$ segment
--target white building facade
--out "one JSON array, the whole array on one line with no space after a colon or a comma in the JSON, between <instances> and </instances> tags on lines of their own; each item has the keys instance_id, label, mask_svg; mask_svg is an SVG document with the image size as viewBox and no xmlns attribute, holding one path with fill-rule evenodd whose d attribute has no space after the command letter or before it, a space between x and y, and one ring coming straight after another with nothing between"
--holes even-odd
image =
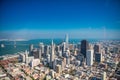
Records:
<instances>
[{"instance_id":1,"label":"white building facade","mask_svg":"<svg viewBox=\"0 0 120 80\"><path fill-rule=\"evenodd\" d=\"M86 65L88 66L92 66L93 64L93 52L95 52L91 49L92 50L87 50L86 57Z\"/></svg>"}]
</instances>

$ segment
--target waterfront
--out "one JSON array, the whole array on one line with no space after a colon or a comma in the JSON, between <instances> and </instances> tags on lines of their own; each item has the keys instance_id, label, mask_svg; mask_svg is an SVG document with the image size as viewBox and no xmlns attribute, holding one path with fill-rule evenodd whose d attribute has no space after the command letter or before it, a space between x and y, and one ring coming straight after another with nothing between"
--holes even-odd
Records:
<instances>
[{"instance_id":1,"label":"waterfront","mask_svg":"<svg viewBox=\"0 0 120 80\"><path fill-rule=\"evenodd\" d=\"M119 79L119 76L120 68L116 66L120 64L120 40L88 40L72 39L70 40L67 35L65 39L55 39L53 40L49 39L22 41L10 41L8 42L4 41L4 46L1 47L1 49L3 49L9 47L11 47L9 49L13 51L17 51L15 52L19 54L17 54L3 55L2 58L4 59L0 60L0 67L1 71L0 74L2 79L9 79L7 80L13 79L18 80L16 79L37 80L47 80L51 79L60 80L67 80L71 79L76 80L83 80L81 79L90 80L95 80L93 79L104 80L112 79L114 80ZM86 53L86 54L83 53L87 52ZM19 76L18 74L19 71Z\"/></svg>"},{"instance_id":2,"label":"waterfront","mask_svg":"<svg viewBox=\"0 0 120 80\"><path fill-rule=\"evenodd\" d=\"M16 41L16 48L15 46L14 48L14 43L15 41L0 41L0 44L4 44L4 47L0 47L0 56L8 54L15 54L22 51L29 50L29 45L32 44L35 46L33 47L38 47L38 46L40 42L44 43L44 45L50 45L51 43L51 39L36 39L32 40L20 41ZM80 43L81 39L70 39L70 43ZM65 40L63 39L54 39L55 44L59 44L63 42ZM90 43L91 42L99 41L99 39L89 39Z\"/></svg>"}]
</instances>

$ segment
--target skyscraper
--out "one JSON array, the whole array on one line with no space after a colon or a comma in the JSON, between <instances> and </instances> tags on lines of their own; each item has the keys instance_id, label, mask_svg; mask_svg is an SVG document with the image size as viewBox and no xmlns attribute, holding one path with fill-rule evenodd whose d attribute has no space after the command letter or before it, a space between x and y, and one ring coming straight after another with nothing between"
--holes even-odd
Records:
<instances>
[{"instance_id":1,"label":"skyscraper","mask_svg":"<svg viewBox=\"0 0 120 80\"><path fill-rule=\"evenodd\" d=\"M25 61L27 65L28 63L28 51L26 49L25 54Z\"/></svg>"},{"instance_id":2,"label":"skyscraper","mask_svg":"<svg viewBox=\"0 0 120 80\"><path fill-rule=\"evenodd\" d=\"M33 55L35 59L38 59L39 57L39 50L36 48L34 48L32 52Z\"/></svg>"},{"instance_id":3,"label":"skyscraper","mask_svg":"<svg viewBox=\"0 0 120 80\"><path fill-rule=\"evenodd\" d=\"M53 67L54 55L55 57L54 50L54 44L52 39L51 47L50 60L50 66Z\"/></svg>"},{"instance_id":4,"label":"skyscraper","mask_svg":"<svg viewBox=\"0 0 120 80\"><path fill-rule=\"evenodd\" d=\"M63 54L66 50L66 43L64 41L62 44L62 52Z\"/></svg>"},{"instance_id":5,"label":"skyscraper","mask_svg":"<svg viewBox=\"0 0 120 80\"><path fill-rule=\"evenodd\" d=\"M41 49L38 49L39 57L40 60L41 58Z\"/></svg>"},{"instance_id":6,"label":"skyscraper","mask_svg":"<svg viewBox=\"0 0 120 80\"><path fill-rule=\"evenodd\" d=\"M69 41L68 34L66 34L66 41L65 39L66 43L66 50L69 49Z\"/></svg>"},{"instance_id":7,"label":"skyscraper","mask_svg":"<svg viewBox=\"0 0 120 80\"><path fill-rule=\"evenodd\" d=\"M99 44L95 44L94 47L94 53L99 52L100 52L100 45Z\"/></svg>"},{"instance_id":8,"label":"skyscraper","mask_svg":"<svg viewBox=\"0 0 120 80\"><path fill-rule=\"evenodd\" d=\"M41 52L43 55L44 51L44 45L45 44L41 43L39 45L40 50L41 48Z\"/></svg>"},{"instance_id":9,"label":"skyscraper","mask_svg":"<svg viewBox=\"0 0 120 80\"><path fill-rule=\"evenodd\" d=\"M92 50L87 50L86 57L86 63L88 66L92 66L93 62L93 50L91 49Z\"/></svg>"},{"instance_id":10,"label":"skyscraper","mask_svg":"<svg viewBox=\"0 0 120 80\"><path fill-rule=\"evenodd\" d=\"M96 52L95 55L95 61L99 63L102 61L102 53L98 52Z\"/></svg>"},{"instance_id":11,"label":"skyscraper","mask_svg":"<svg viewBox=\"0 0 120 80\"><path fill-rule=\"evenodd\" d=\"M20 56L20 58L23 63L25 63L26 57L26 55L22 53L18 55Z\"/></svg>"},{"instance_id":12,"label":"skyscraper","mask_svg":"<svg viewBox=\"0 0 120 80\"><path fill-rule=\"evenodd\" d=\"M81 52L84 56L86 59L86 51L88 50L89 46L89 44L87 40L82 40L81 43Z\"/></svg>"},{"instance_id":13,"label":"skyscraper","mask_svg":"<svg viewBox=\"0 0 120 80\"><path fill-rule=\"evenodd\" d=\"M101 51L100 44L96 44L94 45L94 49L95 61L97 62L101 62L102 60L102 55Z\"/></svg>"},{"instance_id":14,"label":"skyscraper","mask_svg":"<svg viewBox=\"0 0 120 80\"><path fill-rule=\"evenodd\" d=\"M33 48L33 44L31 44L29 48L30 53L31 53L34 47Z\"/></svg>"},{"instance_id":15,"label":"skyscraper","mask_svg":"<svg viewBox=\"0 0 120 80\"><path fill-rule=\"evenodd\" d=\"M50 53L50 47L51 46L47 45L44 47L44 51L46 55Z\"/></svg>"}]
</instances>

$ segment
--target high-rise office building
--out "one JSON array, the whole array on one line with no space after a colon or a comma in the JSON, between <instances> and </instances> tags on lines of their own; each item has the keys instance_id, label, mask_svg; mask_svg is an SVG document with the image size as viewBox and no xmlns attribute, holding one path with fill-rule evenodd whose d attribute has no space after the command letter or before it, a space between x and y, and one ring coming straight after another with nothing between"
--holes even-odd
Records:
<instances>
[{"instance_id":1,"label":"high-rise office building","mask_svg":"<svg viewBox=\"0 0 120 80\"><path fill-rule=\"evenodd\" d=\"M57 64L58 59L56 58L55 58L52 65L53 69L54 71L55 69L55 67Z\"/></svg>"},{"instance_id":2,"label":"high-rise office building","mask_svg":"<svg viewBox=\"0 0 120 80\"><path fill-rule=\"evenodd\" d=\"M60 50L60 46L57 46L56 48L56 52L59 52Z\"/></svg>"},{"instance_id":3,"label":"high-rise office building","mask_svg":"<svg viewBox=\"0 0 120 80\"><path fill-rule=\"evenodd\" d=\"M94 50L95 62L101 62L102 60L102 55L101 48L100 44L95 44L94 46Z\"/></svg>"},{"instance_id":4,"label":"high-rise office building","mask_svg":"<svg viewBox=\"0 0 120 80\"><path fill-rule=\"evenodd\" d=\"M32 52L33 55L35 59L38 59L39 57L39 50L36 48L34 48Z\"/></svg>"},{"instance_id":5,"label":"high-rise office building","mask_svg":"<svg viewBox=\"0 0 120 80\"><path fill-rule=\"evenodd\" d=\"M33 44L32 43L29 47L29 52L31 53L34 48Z\"/></svg>"},{"instance_id":6,"label":"high-rise office building","mask_svg":"<svg viewBox=\"0 0 120 80\"><path fill-rule=\"evenodd\" d=\"M92 66L93 64L93 50L91 49L92 50L87 50L86 57L86 62L87 66Z\"/></svg>"},{"instance_id":7,"label":"high-rise office building","mask_svg":"<svg viewBox=\"0 0 120 80\"><path fill-rule=\"evenodd\" d=\"M51 47L50 60L50 67L53 68L53 64L55 53L54 54L55 49L54 51L54 44L52 39Z\"/></svg>"},{"instance_id":8,"label":"high-rise office building","mask_svg":"<svg viewBox=\"0 0 120 80\"><path fill-rule=\"evenodd\" d=\"M99 50L101 49L99 44L95 44L94 47L94 53L98 52L102 52Z\"/></svg>"},{"instance_id":9,"label":"high-rise office building","mask_svg":"<svg viewBox=\"0 0 120 80\"><path fill-rule=\"evenodd\" d=\"M40 50L41 48L41 52L43 55L44 51L44 45L45 44L41 43L39 45Z\"/></svg>"},{"instance_id":10,"label":"high-rise office building","mask_svg":"<svg viewBox=\"0 0 120 80\"><path fill-rule=\"evenodd\" d=\"M66 50L66 43L64 41L62 44L62 52L63 54Z\"/></svg>"},{"instance_id":11,"label":"high-rise office building","mask_svg":"<svg viewBox=\"0 0 120 80\"><path fill-rule=\"evenodd\" d=\"M47 45L44 47L44 51L46 55L50 53L50 47L51 46Z\"/></svg>"},{"instance_id":12,"label":"high-rise office building","mask_svg":"<svg viewBox=\"0 0 120 80\"><path fill-rule=\"evenodd\" d=\"M67 50L63 53L65 54L63 55L66 59L66 64L69 65L70 63L70 52L71 51Z\"/></svg>"},{"instance_id":13,"label":"high-rise office building","mask_svg":"<svg viewBox=\"0 0 120 80\"><path fill-rule=\"evenodd\" d=\"M26 49L25 54L25 61L27 65L28 63L28 51Z\"/></svg>"},{"instance_id":14,"label":"high-rise office building","mask_svg":"<svg viewBox=\"0 0 120 80\"><path fill-rule=\"evenodd\" d=\"M47 56L47 63L50 63L50 54L45 55Z\"/></svg>"},{"instance_id":15,"label":"high-rise office building","mask_svg":"<svg viewBox=\"0 0 120 80\"><path fill-rule=\"evenodd\" d=\"M95 62L96 62L100 63L102 60L102 53L98 52L96 52L95 55Z\"/></svg>"},{"instance_id":16,"label":"high-rise office building","mask_svg":"<svg viewBox=\"0 0 120 80\"><path fill-rule=\"evenodd\" d=\"M87 40L82 40L81 43L81 52L84 56L86 59L86 52L89 48L89 44Z\"/></svg>"},{"instance_id":17,"label":"high-rise office building","mask_svg":"<svg viewBox=\"0 0 120 80\"><path fill-rule=\"evenodd\" d=\"M79 42L77 45L78 52L81 52L81 44Z\"/></svg>"},{"instance_id":18,"label":"high-rise office building","mask_svg":"<svg viewBox=\"0 0 120 80\"><path fill-rule=\"evenodd\" d=\"M26 55L22 53L20 54L19 54L21 61L25 63L26 57L24 56Z\"/></svg>"},{"instance_id":19,"label":"high-rise office building","mask_svg":"<svg viewBox=\"0 0 120 80\"><path fill-rule=\"evenodd\" d=\"M68 34L66 34L66 41L65 39L66 43L66 50L69 49L69 41Z\"/></svg>"},{"instance_id":20,"label":"high-rise office building","mask_svg":"<svg viewBox=\"0 0 120 80\"><path fill-rule=\"evenodd\" d=\"M41 58L41 49L38 49L39 57L40 60Z\"/></svg>"}]
</instances>

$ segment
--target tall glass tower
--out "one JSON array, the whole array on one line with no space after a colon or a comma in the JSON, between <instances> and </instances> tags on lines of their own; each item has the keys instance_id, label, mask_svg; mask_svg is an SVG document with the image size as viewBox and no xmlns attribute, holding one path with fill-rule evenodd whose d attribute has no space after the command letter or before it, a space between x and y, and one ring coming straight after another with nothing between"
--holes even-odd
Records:
<instances>
[{"instance_id":1,"label":"tall glass tower","mask_svg":"<svg viewBox=\"0 0 120 80\"><path fill-rule=\"evenodd\" d=\"M66 40L65 38L66 44L66 50L69 49L69 41L68 34L66 34Z\"/></svg>"}]
</instances>

